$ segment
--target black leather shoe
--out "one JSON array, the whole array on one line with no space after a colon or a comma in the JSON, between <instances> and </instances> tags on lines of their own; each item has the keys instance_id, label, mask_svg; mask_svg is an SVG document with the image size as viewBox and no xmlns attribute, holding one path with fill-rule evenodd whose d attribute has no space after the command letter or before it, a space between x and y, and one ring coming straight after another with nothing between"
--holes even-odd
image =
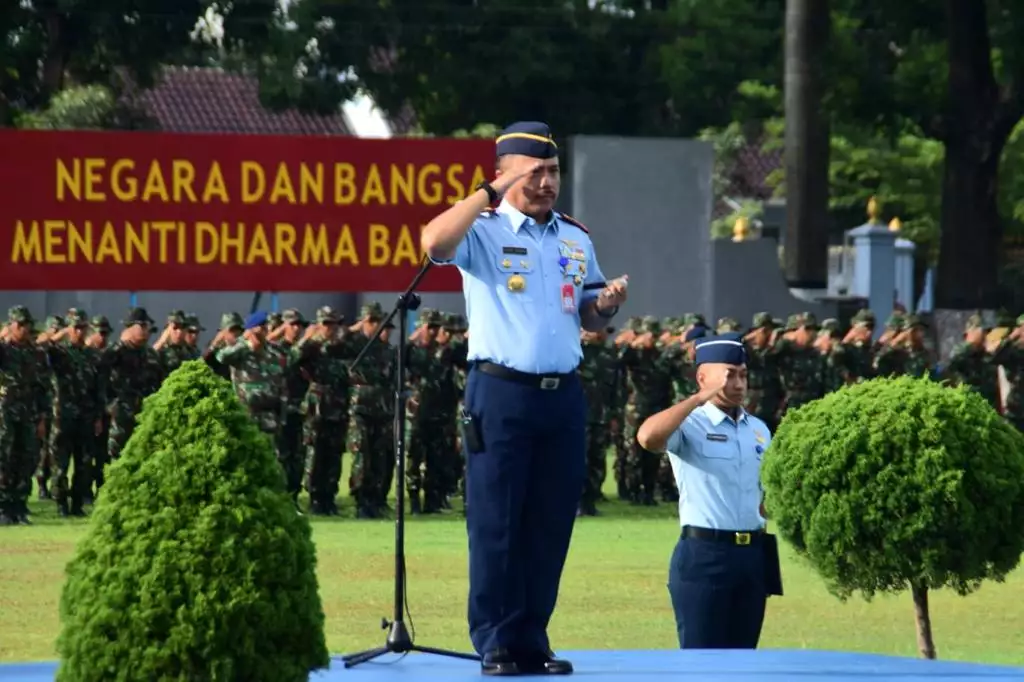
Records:
<instances>
[{"instance_id":1,"label":"black leather shoe","mask_svg":"<svg viewBox=\"0 0 1024 682\"><path fill-rule=\"evenodd\" d=\"M539 652L518 657L519 668L523 674L532 675L570 675L575 671L570 661L556 658L551 650L544 652Z\"/></svg>"},{"instance_id":2,"label":"black leather shoe","mask_svg":"<svg viewBox=\"0 0 1024 682\"><path fill-rule=\"evenodd\" d=\"M484 675L495 676L516 676L522 674L520 666L510 652L504 649L500 649L483 654L481 662L481 672Z\"/></svg>"}]
</instances>

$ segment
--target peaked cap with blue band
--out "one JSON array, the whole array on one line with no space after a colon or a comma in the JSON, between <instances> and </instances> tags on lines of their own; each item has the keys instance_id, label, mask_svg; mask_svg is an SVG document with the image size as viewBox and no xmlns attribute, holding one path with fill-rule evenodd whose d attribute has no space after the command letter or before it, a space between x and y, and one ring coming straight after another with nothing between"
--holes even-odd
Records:
<instances>
[{"instance_id":1,"label":"peaked cap with blue band","mask_svg":"<svg viewBox=\"0 0 1024 682\"><path fill-rule=\"evenodd\" d=\"M747 360L746 347L736 334L726 334L717 336L708 337L697 340L695 346L695 365L711 364L744 365Z\"/></svg>"},{"instance_id":2,"label":"peaked cap with blue band","mask_svg":"<svg viewBox=\"0 0 1024 682\"><path fill-rule=\"evenodd\" d=\"M496 155L499 157L510 154L522 155L534 158L543 159L557 157L558 149L552 138L549 126L541 122L524 121L512 124L503 130L496 140Z\"/></svg>"},{"instance_id":3,"label":"peaked cap with blue band","mask_svg":"<svg viewBox=\"0 0 1024 682\"><path fill-rule=\"evenodd\" d=\"M268 314L264 311L255 311L246 318L243 329L248 330L265 325L268 319Z\"/></svg>"}]
</instances>

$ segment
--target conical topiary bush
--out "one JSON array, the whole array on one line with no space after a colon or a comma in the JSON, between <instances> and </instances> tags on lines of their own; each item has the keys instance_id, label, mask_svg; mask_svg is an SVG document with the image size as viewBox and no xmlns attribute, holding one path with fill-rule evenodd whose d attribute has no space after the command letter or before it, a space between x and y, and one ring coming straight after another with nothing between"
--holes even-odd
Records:
<instances>
[{"instance_id":1,"label":"conical topiary bush","mask_svg":"<svg viewBox=\"0 0 1024 682\"><path fill-rule=\"evenodd\" d=\"M172 373L157 393L146 399L139 423L120 458L111 468L87 532L69 565L61 602L62 630L57 645L60 656L58 682L147 682L178 680L217 682L306 682L310 671L328 666L323 614L315 571L316 557L308 521L295 512L269 438L258 430L226 381L216 376L202 361L191 361Z\"/></svg>"}]
</instances>

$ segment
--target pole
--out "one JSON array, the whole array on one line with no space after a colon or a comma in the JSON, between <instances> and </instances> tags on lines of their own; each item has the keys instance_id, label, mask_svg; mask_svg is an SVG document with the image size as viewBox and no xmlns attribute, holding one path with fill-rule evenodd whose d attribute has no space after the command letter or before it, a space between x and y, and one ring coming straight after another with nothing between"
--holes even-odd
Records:
<instances>
[{"instance_id":1,"label":"pole","mask_svg":"<svg viewBox=\"0 0 1024 682\"><path fill-rule=\"evenodd\" d=\"M343 656L344 668L350 668L389 653L404 654L410 652L426 653L479 662L479 657L475 655L416 645L405 622L406 606L405 524L405 422L404 417L406 400L405 369L407 338L408 313L417 309L420 304L420 297L414 292L431 266L431 261L424 259L423 265L406 290L399 296L394 309L381 323L350 366L350 371L356 367L395 316L400 318L395 328L399 332L395 378L394 451L396 471L395 538L395 573L393 615L392 621L382 620L383 627L388 630L384 646Z\"/></svg>"}]
</instances>

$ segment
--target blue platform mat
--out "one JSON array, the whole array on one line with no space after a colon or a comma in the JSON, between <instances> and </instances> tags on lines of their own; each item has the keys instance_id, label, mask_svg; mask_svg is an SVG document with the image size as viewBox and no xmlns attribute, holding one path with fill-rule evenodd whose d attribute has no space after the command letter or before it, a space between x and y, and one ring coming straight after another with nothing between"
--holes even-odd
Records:
<instances>
[{"instance_id":1,"label":"blue platform mat","mask_svg":"<svg viewBox=\"0 0 1024 682\"><path fill-rule=\"evenodd\" d=\"M643 681L696 679L723 682L771 681L776 682L807 682L857 680L910 682L929 680L946 682L961 681L1024 681L1024 668L997 666L840 652L769 650L752 651L597 651L563 652L559 655L572 661L576 670L574 677L590 682L639 680ZM481 679L479 663L426 654L413 653L403 657L390 655L344 670L340 657L334 658L330 669L311 675L311 682L390 682L435 679L450 682ZM40 663L0 665L0 682L53 682L56 663Z\"/></svg>"}]
</instances>

